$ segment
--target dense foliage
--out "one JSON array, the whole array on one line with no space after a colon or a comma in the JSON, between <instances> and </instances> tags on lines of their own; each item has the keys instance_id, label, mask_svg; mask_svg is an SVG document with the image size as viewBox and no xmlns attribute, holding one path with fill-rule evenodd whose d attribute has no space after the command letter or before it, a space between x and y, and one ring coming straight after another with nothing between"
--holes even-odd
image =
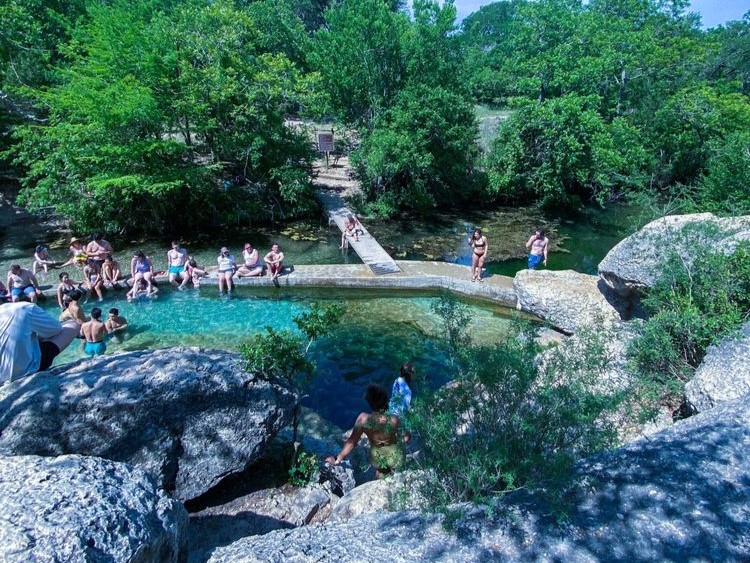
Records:
<instances>
[{"instance_id":1,"label":"dense foliage","mask_svg":"<svg viewBox=\"0 0 750 563\"><path fill-rule=\"evenodd\" d=\"M634 373L638 379L639 393L649 415L657 405L665 404L676 408L681 403L683 387L703 359L709 345L737 332L743 322L750 318L750 243L740 243L734 252L728 255L701 242L701 231L685 233L694 249L693 256L688 260L673 252L667 254L661 276L644 300L644 305L651 317L643 323L641 336L632 343L630 351Z\"/></svg>"},{"instance_id":2,"label":"dense foliage","mask_svg":"<svg viewBox=\"0 0 750 563\"><path fill-rule=\"evenodd\" d=\"M364 189L364 210L388 216L404 209L426 210L471 201L544 204L571 208L644 192L674 197L689 209L733 213L747 210L747 132L750 121L750 17L705 32L685 0L512 0L487 4L457 27L453 2L385 0L161 0L113 1L5 0L0 15L0 144L8 161L18 165L24 183L21 202L34 209L53 207L67 216L77 228L123 232L164 232L298 217L318 210L311 184L312 156L310 131L289 125L289 117L332 121L355 139L351 161ZM474 104L487 104L511 114L484 155L479 144Z\"/></svg>"},{"instance_id":3,"label":"dense foliage","mask_svg":"<svg viewBox=\"0 0 750 563\"><path fill-rule=\"evenodd\" d=\"M410 428L424 443L420 463L427 469L424 493L436 504L444 506L464 500L487 501L501 493L518 488L544 486L550 491L564 485L574 461L580 457L611 445L616 436L602 414L618 405L618 394L598 389L596 385L608 362L601 339L595 334L581 334L575 350L568 349L569 343L557 350L546 353L546 361L540 362L536 356L542 351L534 339L534 331L528 326L518 326L504 343L494 346L480 346L469 343L465 331L467 316L464 306L449 298L443 298L435 309L445 319L446 341L455 363L455 381L432 393L419 395L407 420Z\"/></svg>"}]
</instances>

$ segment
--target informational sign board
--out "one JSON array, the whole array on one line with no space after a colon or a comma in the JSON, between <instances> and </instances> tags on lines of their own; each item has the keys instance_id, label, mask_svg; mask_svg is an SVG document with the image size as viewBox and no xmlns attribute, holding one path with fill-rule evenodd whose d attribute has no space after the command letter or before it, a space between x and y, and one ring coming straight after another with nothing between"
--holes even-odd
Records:
<instances>
[{"instance_id":1,"label":"informational sign board","mask_svg":"<svg viewBox=\"0 0 750 563\"><path fill-rule=\"evenodd\" d=\"M334 136L333 132L317 132L318 150L321 152L330 152L334 151Z\"/></svg>"}]
</instances>

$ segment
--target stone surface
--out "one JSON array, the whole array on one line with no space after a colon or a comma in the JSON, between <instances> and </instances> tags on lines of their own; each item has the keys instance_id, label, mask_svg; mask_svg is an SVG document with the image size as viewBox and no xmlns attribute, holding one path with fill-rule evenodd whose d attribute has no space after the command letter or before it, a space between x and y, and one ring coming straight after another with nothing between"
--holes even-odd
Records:
<instances>
[{"instance_id":1,"label":"stone surface","mask_svg":"<svg viewBox=\"0 0 750 563\"><path fill-rule=\"evenodd\" d=\"M277 529L287 529L309 524L317 514L331 502L331 492L321 485L314 484L303 488L287 487L257 491L220 506L210 507L190 516L189 541L189 563L206 561L216 547L230 544L240 538L264 534Z\"/></svg>"},{"instance_id":2,"label":"stone surface","mask_svg":"<svg viewBox=\"0 0 750 563\"><path fill-rule=\"evenodd\" d=\"M655 435L631 443L623 448L585 460L576 467L577 485L566 498L571 501L565 524L559 526L544 500L522 490L507 497L493 519L480 507L471 511L457 526L454 534L445 531L438 516L414 512L378 513L359 516L344 522L309 526L245 539L213 552L211 563L248 562L372 562L454 561L471 562L502 561L747 561L750 548L750 464L750 396L723 405L679 423Z\"/></svg>"},{"instance_id":3,"label":"stone surface","mask_svg":"<svg viewBox=\"0 0 750 563\"><path fill-rule=\"evenodd\" d=\"M188 515L180 503L167 497L143 471L123 464L92 457L69 455L55 458L20 456L0 458L0 560L5 563L52 562L166 563L182 561L185 554Z\"/></svg>"},{"instance_id":4,"label":"stone surface","mask_svg":"<svg viewBox=\"0 0 750 563\"><path fill-rule=\"evenodd\" d=\"M416 492L419 486L420 480L424 478L424 471L407 471L394 474L383 479L367 482L347 492L334 507L327 522L345 522L360 515L393 510L397 508L421 508L426 505ZM411 497L408 493L415 493Z\"/></svg>"},{"instance_id":5,"label":"stone surface","mask_svg":"<svg viewBox=\"0 0 750 563\"><path fill-rule=\"evenodd\" d=\"M729 252L733 251L739 241L750 239L750 216L721 218L709 213L669 216L653 221L634 234L624 239L613 248L598 265L599 274L606 284L622 295L638 294L653 286L660 273L667 252L676 251L688 264L692 261L696 247L706 244L713 248L725 250Z\"/></svg>"},{"instance_id":6,"label":"stone surface","mask_svg":"<svg viewBox=\"0 0 750 563\"><path fill-rule=\"evenodd\" d=\"M340 497L345 495L355 488L355 480L354 471L351 465L347 462L339 464L332 464L323 462L320 467L320 484L328 483L333 494Z\"/></svg>"},{"instance_id":7,"label":"stone surface","mask_svg":"<svg viewBox=\"0 0 750 563\"><path fill-rule=\"evenodd\" d=\"M267 442L292 419L293 395L285 389L251 377L242 368L238 355L227 352L194 348L175 348L162 350L135 352L101 357L93 361L85 360L33 375L0 388L0 455L31 454L49 456L76 453L131 463L153 475L159 484L182 500L198 496L217 484L223 477L238 472L260 457Z\"/></svg>"},{"instance_id":8,"label":"stone surface","mask_svg":"<svg viewBox=\"0 0 750 563\"><path fill-rule=\"evenodd\" d=\"M702 412L712 408L718 404L745 396L750 393L750 323L746 323L743 327L741 336L736 339L726 339L715 345L708 348L705 358L696 371L691 381L686 384L685 389L686 404L691 412Z\"/></svg>"},{"instance_id":9,"label":"stone surface","mask_svg":"<svg viewBox=\"0 0 750 563\"><path fill-rule=\"evenodd\" d=\"M614 306L607 299L608 295L603 292L597 277L571 271L529 270L521 270L516 275L512 283L517 295L517 308L537 316L549 322L556 328L568 334L574 333L578 328L595 323L613 323L620 320L620 315Z\"/></svg>"}]
</instances>

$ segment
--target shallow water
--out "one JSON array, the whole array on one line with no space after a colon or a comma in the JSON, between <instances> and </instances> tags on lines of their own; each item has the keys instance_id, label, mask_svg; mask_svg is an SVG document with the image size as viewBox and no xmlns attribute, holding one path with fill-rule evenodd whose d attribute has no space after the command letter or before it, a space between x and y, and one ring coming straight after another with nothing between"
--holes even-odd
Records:
<instances>
[{"instance_id":1,"label":"shallow water","mask_svg":"<svg viewBox=\"0 0 750 563\"><path fill-rule=\"evenodd\" d=\"M317 376L304 403L329 421L342 427L349 427L358 413L367 407L362 399L365 387L372 382L382 384L389 390L402 362L413 360L423 384L431 387L445 382L447 377L443 354L434 342L441 329L441 321L429 308L437 298L423 294L394 294L337 291L326 298L344 302L346 309L345 320L332 336L315 343L311 349L312 359L318 364ZM107 340L108 353L175 346L196 346L236 350L244 340L270 326L276 329L296 329L291 317L307 309L313 300L325 301L312 293L279 289L238 288L233 298L219 297L216 287L207 286L198 290L176 291L164 286L157 298L128 302L124 297L124 291L110 293L103 303L88 302L83 306L88 314L94 306L100 306L105 313L115 306L131 325L121 342L116 336ZM469 304L473 317L469 330L475 340L495 343L506 334L513 310ZM76 341L55 360L57 365L84 357L81 341ZM53 315L58 314L58 308L49 302L42 305Z\"/></svg>"}]
</instances>

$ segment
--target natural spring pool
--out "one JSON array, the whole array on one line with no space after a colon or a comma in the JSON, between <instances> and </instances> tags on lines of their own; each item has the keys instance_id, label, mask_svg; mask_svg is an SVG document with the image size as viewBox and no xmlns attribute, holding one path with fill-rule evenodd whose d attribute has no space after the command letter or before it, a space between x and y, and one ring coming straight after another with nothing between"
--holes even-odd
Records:
<instances>
[{"instance_id":1,"label":"natural spring pool","mask_svg":"<svg viewBox=\"0 0 750 563\"><path fill-rule=\"evenodd\" d=\"M115 306L131 325L123 338L109 338L107 342L108 353L179 346L191 346L237 350L241 342L266 327L297 330L291 318L308 308L312 302L339 301L345 304L344 321L331 336L313 344L310 355L317 364L316 377L303 404L312 408L325 419L342 428L349 428L357 414L367 407L362 397L365 387L372 382L381 384L389 390L401 364L409 359L415 363L418 377L415 395L421 386L433 386L446 382L447 376L443 353L435 343L441 329L441 319L431 311L431 306L439 297L422 293L369 290L338 290L237 287L232 297L220 297L216 286L206 286L181 292L161 283L158 298L127 302L124 290L109 292L101 304L90 299L83 307L88 314L95 305L105 312ZM475 341L486 343L499 341L507 332L513 311L500 306L467 302L472 315L469 331ZM83 358L82 341L77 340L56 359L54 366ZM56 317L60 310L52 298L39 304Z\"/></svg>"}]
</instances>

